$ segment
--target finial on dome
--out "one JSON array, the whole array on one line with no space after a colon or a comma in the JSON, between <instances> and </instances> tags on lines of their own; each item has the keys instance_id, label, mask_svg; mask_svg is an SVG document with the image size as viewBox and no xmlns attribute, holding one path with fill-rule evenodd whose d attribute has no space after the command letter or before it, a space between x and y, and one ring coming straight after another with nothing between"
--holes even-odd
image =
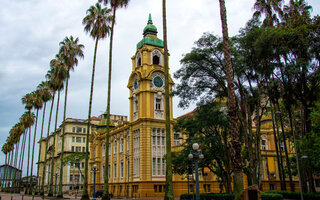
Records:
<instances>
[{"instance_id":1,"label":"finial on dome","mask_svg":"<svg viewBox=\"0 0 320 200\"><path fill-rule=\"evenodd\" d=\"M153 24L151 14L150 12L149 15L148 24Z\"/></svg>"}]
</instances>

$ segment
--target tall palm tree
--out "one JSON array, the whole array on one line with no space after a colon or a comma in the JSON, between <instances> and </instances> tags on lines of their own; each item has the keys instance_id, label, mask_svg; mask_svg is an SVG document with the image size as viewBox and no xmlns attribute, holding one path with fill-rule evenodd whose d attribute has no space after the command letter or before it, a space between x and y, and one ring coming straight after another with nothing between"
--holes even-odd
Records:
<instances>
[{"instance_id":1,"label":"tall palm tree","mask_svg":"<svg viewBox=\"0 0 320 200\"><path fill-rule=\"evenodd\" d=\"M56 149L55 148L56 144L56 140L57 134L56 136L57 127L58 115L60 99L60 93L63 88L63 84L64 80L68 77L66 69L67 70L63 62L61 54L57 54L55 59L52 59L50 62L52 73L51 79L55 82L56 90L57 92L58 90L57 96L56 113L54 130L53 135L53 141L51 153L51 167L50 180L49 187L48 196L53 196L53 185L54 165L54 157Z\"/></svg>"},{"instance_id":2,"label":"tall palm tree","mask_svg":"<svg viewBox=\"0 0 320 200\"><path fill-rule=\"evenodd\" d=\"M304 0L290 0L289 3L289 5L285 5L284 8L284 21L288 24L299 24L307 22L307 23L312 21L311 19L311 15L310 11L312 11L312 6L308 5L306 1Z\"/></svg>"},{"instance_id":3,"label":"tall palm tree","mask_svg":"<svg viewBox=\"0 0 320 200\"><path fill-rule=\"evenodd\" d=\"M65 130L66 108L67 103L68 85L68 81L70 77L70 70L74 70L74 66L78 66L78 57L81 58L85 57L84 56L83 51L84 46L81 44L79 44L79 39L77 38L74 39L73 36L68 37L70 38L66 37L59 45L60 45L59 53L60 61L62 62L58 63L64 68L66 73L66 77L63 79L67 82L65 82L65 91L64 112L63 117L62 132L61 153L60 171L59 182L58 197L63 197L62 191L63 171L63 162L62 162L64 155L64 138Z\"/></svg>"},{"instance_id":4,"label":"tall palm tree","mask_svg":"<svg viewBox=\"0 0 320 200\"><path fill-rule=\"evenodd\" d=\"M109 143L110 127L110 106L111 86L111 82L112 64L112 60L113 40L114 29L116 18L116 12L118 8L127 7L129 3L130 0L99 0L99 2L103 2L106 5L110 4L113 14L111 30L110 36L109 57L108 80L107 99L107 107L106 112L107 116L106 123L106 130L105 143L106 147L105 151L105 155L108 155L109 147ZM102 197L103 200L109 199L108 183L109 179L107 173L108 175L108 165L109 159L108 161L108 156L105 156L105 164L104 175L105 173L104 180L104 191ZM86 195L84 190L83 196Z\"/></svg>"},{"instance_id":5,"label":"tall palm tree","mask_svg":"<svg viewBox=\"0 0 320 200\"><path fill-rule=\"evenodd\" d=\"M164 52L164 57L165 79L165 109L166 131L166 179L165 200L173 200L174 198L173 192L172 175L172 163L171 142L171 127L170 110L170 106L169 75L168 56L167 39L167 35L166 14L166 0L162 0L162 10L163 26L163 30Z\"/></svg>"},{"instance_id":6,"label":"tall palm tree","mask_svg":"<svg viewBox=\"0 0 320 200\"><path fill-rule=\"evenodd\" d=\"M45 145L45 152L42 175L41 189L40 193L42 194L40 195L44 195L44 185L46 166L47 160L48 146L50 130L52 113L54 103L55 95L56 91L58 90L58 86L57 82L54 78L53 79L54 75L53 69L51 69L47 72L46 76L46 80L47 78L49 88L52 93L51 104L51 105L48 122L47 135ZM50 190L50 187L49 188Z\"/></svg>"},{"instance_id":7,"label":"tall palm tree","mask_svg":"<svg viewBox=\"0 0 320 200\"><path fill-rule=\"evenodd\" d=\"M279 14L281 18L282 15L283 17L283 12L281 7L283 0L256 0L255 4L254 5L254 10L256 10L254 14L254 16L259 18L262 14L265 14L266 18L265 16L264 24L270 27L271 27L275 24L273 23L278 23L279 21L277 14Z\"/></svg>"},{"instance_id":8,"label":"tall palm tree","mask_svg":"<svg viewBox=\"0 0 320 200\"><path fill-rule=\"evenodd\" d=\"M85 32L90 33L90 35L95 41L94 56L93 61L92 74L90 92L89 102L88 117L87 125L86 146L86 153L89 154L89 137L91 118L92 97L93 93L94 79L96 59L96 54L97 50L98 42L100 39L104 39L110 32L111 27L110 26L110 22L112 21L111 10L111 9L104 8L102 9L99 3L96 3L95 6L91 6L87 11L87 16L83 19L83 23ZM87 190L88 184L87 182L88 178L88 161L89 157L87 156L85 161L84 188L84 195L87 195Z\"/></svg>"},{"instance_id":9,"label":"tall palm tree","mask_svg":"<svg viewBox=\"0 0 320 200\"><path fill-rule=\"evenodd\" d=\"M39 109L41 109L43 104L40 94L40 91L36 90L37 91L32 92L33 101L32 102L33 107L36 111L36 118L35 122L34 133L33 138L34 136L32 148L31 165L31 171L30 175L32 178L33 174L33 170L34 152L35 143L37 131L37 125L38 119ZM32 193L32 184L30 184L30 189L29 193Z\"/></svg>"},{"instance_id":10,"label":"tall palm tree","mask_svg":"<svg viewBox=\"0 0 320 200\"><path fill-rule=\"evenodd\" d=\"M42 121L41 130L39 146L38 164L37 171L37 177L41 176L40 175L40 155L42 148L42 144L41 139L43 136L43 131L45 115L46 108L46 104L52 97L52 96L51 92L49 88L49 84L48 81L43 81L37 86L37 90L38 90L43 103L44 103L43 110ZM39 182L39 189L40 187L40 180Z\"/></svg>"},{"instance_id":11,"label":"tall palm tree","mask_svg":"<svg viewBox=\"0 0 320 200\"><path fill-rule=\"evenodd\" d=\"M31 93L29 93L25 95L22 99L22 103L25 104L25 108L30 112L33 107L34 95ZM28 126L24 126L29 130L28 133L29 131L28 142L28 147L30 150L31 146L31 126L32 126L34 122L33 121L32 125ZM27 177L29 177L30 158L30 151L28 151L27 162ZM29 178L27 180L29 183ZM28 193L28 188L27 191Z\"/></svg>"},{"instance_id":12,"label":"tall palm tree","mask_svg":"<svg viewBox=\"0 0 320 200\"><path fill-rule=\"evenodd\" d=\"M225 67L226 76L227 80L228 99L228 115L229 129L231 137L232 157L232 165L234 172L234 186L235 198L236 200L240 199L240 194L243 189L242 167L243 169L241 150L241 143L239 130L238 125L238 119L237 115L238 109L236 103L234 88L234 83L233 70L231 60L231 53L228 32L227 20L227 16L225 4L225 0L219 0L220 8L220 14L222 26L223 44L224 49Z\"/></svg>"}]
</instances>

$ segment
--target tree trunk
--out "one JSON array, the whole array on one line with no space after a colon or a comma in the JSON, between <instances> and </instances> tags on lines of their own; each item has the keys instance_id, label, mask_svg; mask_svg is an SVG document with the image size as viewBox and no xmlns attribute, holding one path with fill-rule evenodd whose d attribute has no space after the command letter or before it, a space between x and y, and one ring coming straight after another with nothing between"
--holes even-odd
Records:
<instances>
[{"instance_id":1,"label":"tree trunk","mask_svg":"<svg viewBox=\"0 0 320 200\"><path fill-rule=\"evenodd\" d=\"M33 168L34 154L34 150L36 137L37 129L38 113L39 110L37 108L36 117L35 125L34 136L32 150L31 165L31 182L29 194L30 192L32 195L33 190L33 186L32 184L33 178L32 180L33 172Z\"/></svg>"},{"instance_id":2,"label":"tree trunk","mask_svg":"<svg viewBox=\"0 0 320 200\"><path fill-rule=\"evenodd\" d=\"M39 177L39 182L38 184L40 189L40 158L41 160L40 156L42 148L42 144L41 140L43 135L43 131L44 123L45 115L46 105L46 101L44 104L43 111L42 122L41 129L41 133L39 143L39 151L38 160L37 173L37 177Z\"/></svg>"},{"instance_id":3,"label":"tree trunk","mask_svg":"<svg viewBox=\"0 0 320 200\"><path fill-rule=\"evenodd\" d=\"M93 61L92 74L91 83L90 92L89 103L88 116L86 141L86 149L87 155L85 161L85 180L88 175L89 174L86 174L88 170L88 165L89 153L88 148L89 150L89 135L90 131L91 117L92 99L93 94L94 82L95 67L96 63L96 55L98 43L98 38L96 38L96 40L94 50L94 56ZM105 158L107 157L106 155Z\"/></svg>"},{"instance_id":4,"label":"tree trunk","mask_svg":"<svg viewBox=\"0 0 320 200\"><path fill-rule=\"evenodd\" d=\"M166 14L166 0L162 0L162 9L163 27L164 49L164 58L165 80L165 110L166 132L166 182L165 195L164 199L167 200L173 200L174 198L173 192L172 175L172 164L171 143L171 124L170 109L169 78L169 71L168 56L167 39L167 35Z\"/></svg>"},{"instance_id":5,"label":"tree trunk","mask_svg":"<svg viewBox=\"0 0 320 200\"><path fill-rule=\"evenodd\" d=\"M51 153L51 170L49 187L48 196L53 196L53 183L54 169L55 161L54 163L55 157L54 159L55 153L55 146L56 138L56 134L58 115L60 99L60 90L58 90L58 95L56 109L55 126L53 134L53 141Z\"/></svg>"},{"instance_id":6,"label":"tree trunk","mask_svg":"<svg viewBox=\"0 0 320 200\"><path fill-rule=\"evenodd\" d=\"M240 194L243 189L242 166L241 144L240 135L238 131L238 127L237 110L235 95L234 90L233 76L233 72L231 60L231 53L229 41L227 22L226 9L224 0L219 0L220 6L220 13L222 26L222 30L224 50L224 55L226 64L225 67L228 89L228 113L229 129L231 137L232 155L232 165L234 172L234 182L235 200L240 200Z\"/></svg>"},{"instance_id":7,"label":"tree trunk","mask_svg":"<svg viewBox=\"0 0 320 200\"><path fill-rule=\"evenodd\" d=\"M105 146L106 146L105 153L105 164L104 183L104 189L102 199L104 200L108 200L110 199L108 187L109 186L108 181L109 183L108 171L108 167L109 161L108 157L109 153L109 147L110 123L110 107L111 87L111 83L112 63L112 58L113 42L113 38L114 30L116 15L116 7L114 7L113 10L113 17L111 31L110 37L109 56L109 60L108 77L107 106L106 114L107 112L106 127Z\"/></svg>"},{"instance_id":8,"label":"tree trunk","mask_svg":"<svg viewBox=\"0 0 320 200\"><path fill-rule=\"evenodd\" d=\"M55 93L53 93L52 97L52 101L50 111L48 125L47 135L47 139L45 147L45 152L44 156L45 155L43 166L42 178L41 191L41 195L44 195L44 188L45 172L47 160L47 154L49 138L50 130L51 120L53 107L54 103Z\"/></svg>"},{"instance_id":9,"label":"tree trunk","mask_svg":"<svg viewBox=\"0 0 320 200\"><path fill-rule=\"evenodd\" d=\"M68 77L66 80L65 91L64 109L63 116L62 133L61 138L62 136L61 147L61 154L60 161L59 178L59 182L58 193L57 198L63 198L62 188L63 180L63 169L64 151L64 143L65 139L64 137L65 133L65 129L66 111L67 102L68 88L68 79L69 81ZM68 70L68 75L69 73L69 68Z\"/></svg>"}]
</instances>

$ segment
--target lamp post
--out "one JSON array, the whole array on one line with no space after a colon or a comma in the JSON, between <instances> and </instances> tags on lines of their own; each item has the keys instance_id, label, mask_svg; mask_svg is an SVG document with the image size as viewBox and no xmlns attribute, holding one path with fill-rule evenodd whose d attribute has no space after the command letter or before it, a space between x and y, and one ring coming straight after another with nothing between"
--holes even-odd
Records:
<instances>
[{"instance_id":1,"label":"lamp post","mask_svg":"<svg viewBox=\"0 0 320 200\"><path fill-rule=\"evenodd\" d=\"M129 163L130 165L129 157L130 155L129 154L125 154L125 156L127 160L127 194L126 199L129 199L129 180L130 170L129 165L130 167Z\"/></svg>"},{"instance_id":2,"label":"lamp post","mask_svg":"<svg viewBox=\"0 0 320 200\"><path fill-rule=\"evenodd\" d=\"M94 178L93 181L93 200L96 200L95 195L96 190L95 186L96 180L96 173L100 171L98 169L97 171L97 167L98 166L94 165L91 171L91 173L92 171L94 176L92 177Z\"/></svg>"},{"instance_id":3,"label":"lamp post","mask_svg":"<svg viewBox=\"0 0 320 200\"><path fill-rule=\"evenodd\" d=\"M57 180L58 174L56 171L55 176L55 188L54 195L56 198L57 194Z\"/></svg>"},{"instance_id":4,"label":"lamp post","mask_svg":"<svg viewBox=\"0 0 320 200\"><path fill-rule=\"evenodd\" d=\"M196 184L196 200L200 200L199 183L198 166L198 161L199 159L203 159L204 157L204 156L201 151L198 151L199 147L199 145L198 143L194 143L192 146L193 150L190 150L190 154L188 156L189 159L193 159L195 163L195 168Z\"/></svg>"}]
</instances>

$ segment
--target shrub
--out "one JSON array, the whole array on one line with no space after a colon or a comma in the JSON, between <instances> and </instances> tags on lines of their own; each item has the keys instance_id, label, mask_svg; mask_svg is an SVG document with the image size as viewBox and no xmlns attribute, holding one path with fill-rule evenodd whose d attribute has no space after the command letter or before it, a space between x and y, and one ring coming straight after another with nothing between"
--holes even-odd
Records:
<instances>
[{"instance_id":1,"label":"shrub","mask_svg":"<svg viewBox=\"0 0 320 200\"><path fill-rule=\"evenodd\" d=\"M284 199L297 199L299 200L300 198L300 192L283 191L269 191L265 193L269 194L273 193L274 194L280 194L282 195ZM304 200L320 200L320 193L303 193Z\"/></svg>"}]
</instances>

